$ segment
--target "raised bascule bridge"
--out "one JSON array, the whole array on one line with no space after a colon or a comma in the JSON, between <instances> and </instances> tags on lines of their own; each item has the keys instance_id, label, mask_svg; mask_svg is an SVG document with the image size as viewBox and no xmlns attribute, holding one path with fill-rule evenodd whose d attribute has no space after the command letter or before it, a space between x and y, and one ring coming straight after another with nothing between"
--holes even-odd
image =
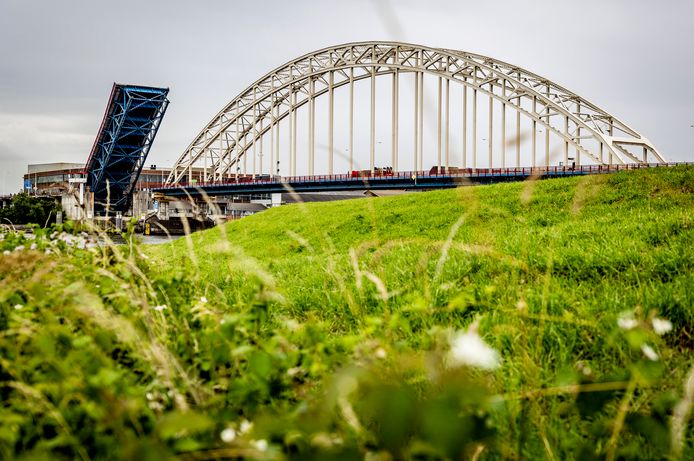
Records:
<instances>
[{"instance_id":1,"label":"raised bascule bridge","mask_svg":"<svg viewBox=\"0 0 694 461\"><path fill-rule=\"evenodd\" d=\"M94 196L94 212L95 216L124 213L131 208L134 189L169 103L167 96L169 89L143 86L118 84L114 83L100 128L85 167L88 185Z\"/></svg>"},{"instance_id":2,"label":"raised bascule bridge","mask_svg":"<svg viewBox=\"0 0 694 461\"><path fill-rule=\"evenodd\" d=\"M321 49L293 60L264 75L234 98L203 128L177 160L163 186L154 190L162 196L263 194L286 191L303 192L378 189L424 189L455 186L467 183L517 180L532 176L546 177L590 174L666 164L666 160L649 140L621 120L582 97L549 80L517 66L469 52L394 42L359 42Z\"/></svg>"}]
</instances>

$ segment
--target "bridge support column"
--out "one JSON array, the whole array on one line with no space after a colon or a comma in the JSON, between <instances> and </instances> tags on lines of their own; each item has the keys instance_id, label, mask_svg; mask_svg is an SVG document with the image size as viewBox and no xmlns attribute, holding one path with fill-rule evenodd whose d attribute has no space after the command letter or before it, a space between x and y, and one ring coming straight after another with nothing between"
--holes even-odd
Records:
<instances>
[{"instance_id":1,"label":"bridge support column","mask_svg":"<svg viewBox=\"0 0 694 461\"><path fill-rule=\"evenodd\" d=\"M423 163L423 131L424 109L424 80L425 74L421 71L419 81L419 125L418 129L419 133L418 135L419 143L418 153L419 155L419 164L420 170L425 170ZM420 55L420 59L422 58Z\"/></svg>"},{"instance_id":2,"label":"bridge support column","mask_svg":"<svg viewBox=\"0 0 694 461\"><path fill-rule=\"evenodd\" d=\"M532 140L532 162L531 166L536 168L537 164L536 162L537 150L537 122L533 117L532 122L532 134L531 132ZM536 96L533 96L532 105L532 114L537 116L537 103Z\"/></svg>"},{"instance_id":3,"label":"bridge support column","mask_svg":"<svg viewBox=\"0 0 694 461\"><path fill-rule=\"evenodd\" d=\"M549 126L551 126L550 121L550 110L549 106L546 106L546 121L547 125L545 128L545 167L549 169L550 161L550 133ZM546 84L546 96L548 100L550 97L550 88L549 84Z\"/></svg>"},{"instance_id":4,"label":"bridge support column","mask_svg":"<svg viewBox=\"0 0 694 461\"><path fill-rule=\"evenodd\" d=\"M349 152L349 169L350 173L354 168L353 161L353 149L354 127L354 68L350 68L349 85Z\"/></svg>"},{"instance_id":5,"label":"bridge support column","mask_svg":"<svg viewBox=\"0 0 694 461\"><path fill-rule=\"evenodd\" d=\"M239 174L239 160L240 162L239 155L241 134L240 125L240 117L238 117L239 109L237 108L236 131L236 137L234 149L236 150L235 173L235 179L238 180Z\"/></svg>"},{"instance_id":6,"label":"bridge support column","mask_svg":"<svg viewBox=\"0 0 694 461\"><path fill-rule=\"evenodd\" d=\"M206 183L208 182L208 164L207 160L208 154L204 153L202 157L203 157L203 182ZM219 140L220 138L220 156L221 158L222 146L222 140L223 138L221 134L220 134ZM211 152L210 150L210 154L211 156Z\"/></svg>"},{"instance_id":7,"label":"bridge support column","mask_svg":"<svg viewBox=\"0 0 694 461\"><path fill-rule=\"evenodd\" d=\"M293 160L294 156L294 145L293 141L294 137L293 134L295 123L295 113L293 109L294 108L295 98L294 94L290 95L290 100L288 112L288 120L289 124L288 135L289 165L289 171L288 169L289 176L294 176L294 164Z\"/></svg>"},{"instance_id":8,"label":"bridge support column","mask_svg":"<svg viewBox=\"0 0 694 461\"><path fill-rule=\"evenodd\" d=\"M328 165L329 175L333 175L334 159L334 87L333 89L334 81L334 73L331 71L329 74L329 115L328 120L329 124L328 131L329 135L328 136L329 163Z\"/></svg>"},{"instance_id":9,"label":"bridge support column","mask_svg":"<svg viewBox=\"0 0 694 461\"><path fill-rule=\"evenodd\" d=\"M445 170L448 174L450 163L450 80L446 78L445 97L445 162Z\"/></svg>"},{"instance_id":10,"label":"bridge support column","mask_svg":"<svg viewBox=\"0 0 694 461\"><path fill-rule=\"evenodd\" d=\"M296 176L296 170L297 138L297 107L296 109L297 97L296 92L292 89L293 92L292 97L291 116L292 122L290 130L290 145L291 149L290 156L291 154L290 163L291 167L290 176Z\"/></svg>"},{"instance_id":11,"label":"bridge support column","mask_svg":"<svg viewBox=\"0 0 694 461\"><path fill-rule=\"evenodd\" d=\"M521 114L519 109L516 109L516 167L521 167L520 153L521 137ZM521 99L520 95L516 97L518 99L517 103L517 107L521 107ZM517 80L521 78L521 74L519 70L516 76Z\"/></svg>"},{"instance_id":12,"label":"bridge support column","mask_svg":"<svg viewBox=\"0 0 694 461\"><path fill-rule=\"evenodd\" d=\"M580 144L581 136L581 126L577 124L576 135L576 145L575 160L576 166L581 166L581 155L580 150L578 146ZM577 101L577 109L576 116L581 120L581 106L580 101Z\"/></svg>"},{"instance_id":13,"label":"bridge support column","mask_svg":"<svg viewBox=\"0 0 694 461\"><path fill-rule=\"evenodd\" d=\"M263 126L264 118L261 118L260 123L260 127L259 132L260 130L259 141L259 150L258 163L259 165L258 170L258 174L262 175L263 173L263 158L264 154L263 149L264 145L263 144Z\"/></svg>"},{"instance_id":14,"label":"bridge support column","mask_svg":"<svg viewBox=\"0 0 694 461\"><path fill-rule=\"evenodd\" d=\"M477 89L473 89L472 115L472 168L477 168L476 159L477 161Z\"/></svg>"},{"instance_id":15,"label":"bridge support column","mask_svg":"<svg viewBox=\"0 0 694 461\"><path fill-rule=\"evenodd\" d=\"M565 136L564 141L564 165L567 166L568 164L569 142L568 143L569 129L569 117L565 115L564 132Z\"/></svg>"},{"instance_id":16,"label":"bridge support column","mask_svg":"<svg viewBox=\"0 0 694 461\"><path fill-rule=\"evenodd\" d=\"M308 142L309 144L308 148L309 154L308 174L313 176L314 172L315 148L315 82L311 76L310 80L309 93L309 138Z\"/></svg>"},{"instance_id":17,"label":"bridge support column","mask_svg":"<svg viewBox=\"0 0 694 461\"><path fill-rule=\"evenodd\" d=\"M437 173L440 173L440 169L442 162L442 77L438 77L438 88L437 111L437 163L436 165L437 169Z\"/></svg>"},{"instance_id":18,"label":"bridge support column","mask_svg":"<svg viewBox=\"0 0 694 461\"><path fill-rule=\"evenodd\" d=\"M375 168L375 119L376 115L375 102L376 97L375 72L375 67L371 66L371 77L370 81L371 85L370 104L370 170L373 175ZM375 49L374 51L373 51L375 56Z\"/></svg>"},{"instance_id":19,"label":"bridge support column","mask_svg":"<svg viewBox=\"0 0 694 461\"><path fill-rule=\"evenodd\" d=\"M549 167L550 161L550 133L549 128L545 127L545 167Z\"/></svg>"},{"instance_id":20,"label":"bridge support column","mask_svg":"<svg viewBox=\"0 0 694 461\"><path fill-rule=\"evenodd\" d=\"M252 177L255 178L257 169L257 145L258 131L256 127L258 118L257 115L257 103L256 105L257 97L256 88L254 88L253 95L253 111L252 134L253 151L252 170Z\"/></svg>"},{"instance_id":21,"label":"bridge support column","mask_svg":"<svg viewBox=\"0 0 694 461\"><path fill-rule=\"evenodd\" d=\"M419 101L419 73L415 71L414 76L414 123L413 136L414 140L413 151L413 168L415 172L420 170L418 159L418 133Z\"/></svg>"},{"instance_id":22,"label":"bridge support column","mask_svg":"<svg viewBox=\"0 0 694 461\"><path fill-rule=\"evenodd\" d=\"M269 174L274 175L275 142L275 137L276 125L277 127L275 112L276 114L276 97L273 93L271 100L271 113L270 142L270 153ZM274 86L274 80L273 82L273 88Z\"/></svg>"},{"instance_id":23,"label":"bridge support column","mask_svg":"<svg viewBox=\"0 0 694 461\"><path fill-rule=\"evenodd\" d=\"M493 128L494 100L490 95L489 97L488 122L488 168L493 168Z\"/></svg>"},{"instance_id":24,"label":"bridge support column","mask_svg":"<svg viewBox=\"0 0 694 461\"><path fill-rule=\"evenodd\" d=\"M613 121L611 118L609 121L610 123L608 129L608 133L611 138L613 135ZM610 165L613 164L613 149L609 149L609 154L608 152L609 159L609 163Z\"/></svg>"},{"instance_id":25,"label":"bridge support column","mask_svg":"<svg viewBox=\"0 0 694 461\"><path fill-rule=\"evenodd\" d=\"M243 175L246 176L248 171L247 164L247 154L248 134L246 131L246 127L245 122L246 121L242 120L242 132L244 133L243 138L243 148L240 152L243 156Z\"/></svg>"},{"instance_id":26,"label":"bridge support column","mask_svg":"<svg viewBox=\"0 0 694 461\"><path fill-rule=\"evenodd\" d=\"M516 110L516 167L521 167L520 153L521 137L521 115L519 110Z\"/></svg>"},{"instance_id":27,"label":"bridge support column","mask_svg":"<svg viewBox=\"0 0 694 461\"><path fill-rule=\"evenodd\" d=\"M277 104L275 117L276 123L274 128L276 128L275 147L275 154L272 161L271 166L274 170L275 174L280 175L280 127L279 120L280 106Z\"/></svg>"},{"instance_id":28,"label":"bridge support column","mask_svg":"<svg viewBox=\"0 0 694 461\"><path fill-rule=\"evenodd\" d=\"M397 68L393 74L392 91L392 161L391 165L394 171L398 171L398 150L399 136L398 132L399 118L399 71Z\"/></svg>"},{"instance_id":29,"label":"bridge support column","mask_svg":"<svg viewBox=\"0 0 694 461\"><path fill-rule=\"evenodd\" d=\"M505 80L501 82L503 83L502 92L502 96L504 101L501 106L501 167L504 168L506 167L506 101L506 82Z\"/></svg>"},{"instance_id":30,"label":"bridge support column","mask_svg":"<svg viewBox=\"0 0 694 461\"><path fill-rule=\"evenodd\" d=\"M462 167L465 168L467 167L467 86L463 84L462 114Z\"/></svg>"}]
</instances>

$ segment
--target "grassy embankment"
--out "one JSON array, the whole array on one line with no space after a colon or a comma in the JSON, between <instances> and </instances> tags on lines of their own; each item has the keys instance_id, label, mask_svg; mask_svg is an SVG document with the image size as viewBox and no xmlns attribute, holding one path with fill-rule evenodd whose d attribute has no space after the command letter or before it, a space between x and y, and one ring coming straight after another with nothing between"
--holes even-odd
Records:
<instances>
[{"instance_id":1,"label":"grassy embankment","mask_svg":"<svg viewBox=\"0 0 694 461\"><path fill-rule=\"evenodd\" d=\"M59 257L20 252L3 258L2 284L6 329L3 348L4 401L51 422L46 407L63 415L50 434L69 434L57 447L70 455L94 456L113 444L114 457L177 452L193 459L229 456L267 457L363 459L366 453L374 459L544 458L549 459L644 459L692 456L692 424L686 422L687 399L686 378L694 363L694 169L686 167L601 176L467 188L396 197L281 207L162 246L119 250L63 251ZM1 422L0 447L5 454L44 447L40 428L29 438L19 411L12 410L16 432ZM491 360L450 353L465 328L468 348ZM78 370L67 388L59 386L53 367ZM52 404L33 407L22 400L36 391ZM25 331L42 323L50 325L39 338ZM25 258L21 274L8 258ZM475 342L478 333L499 357ZM88 431L83 421L102 425L101 431ZM659 318L671 321L672 331L654 331L665 328ZM80 368L87 356L96 364ZM34 308L11 309L14 302Z\"/></svg>"}]
</instances>

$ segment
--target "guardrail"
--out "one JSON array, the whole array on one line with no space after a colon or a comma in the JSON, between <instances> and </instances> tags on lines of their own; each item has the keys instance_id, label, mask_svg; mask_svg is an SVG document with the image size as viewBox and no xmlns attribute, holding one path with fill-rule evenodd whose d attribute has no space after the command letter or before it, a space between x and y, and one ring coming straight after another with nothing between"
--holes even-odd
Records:
<instances>
[{"instance_id":1,"label":"guardrail","mask_svg":"<svg viewBox=\"0 0 694 461\"><path fill-rule=\"evenodd\" d=\"M294 176L260 175L233 176L222 181L184 183L175 185L148 183L150 189L202 188L220 186L231 186L266 185L296 183L367 182L371 180L417 180L455 178L511 177L554 176L568 176L611 173L620 171L669 167L681 165L694 165L694 162L674 162L670 163L652 163L617 165L588 165L572 167L568 166L499 168L451 168L446 172L445 167L441 167L442 172L420 171L388 172L374 172L360 171L352 173L327 175L306 175Z\"/></svg>"}]
</instances>

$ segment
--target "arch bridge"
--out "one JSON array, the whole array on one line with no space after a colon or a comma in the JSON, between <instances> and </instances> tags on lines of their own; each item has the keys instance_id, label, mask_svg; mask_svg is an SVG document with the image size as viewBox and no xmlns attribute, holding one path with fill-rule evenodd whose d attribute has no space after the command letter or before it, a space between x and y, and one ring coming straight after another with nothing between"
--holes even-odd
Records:
<instances>
[{"instance_id":1,"label":"arch bridge","mask_svg":"<svg viewBox=\"0 0 694 461\"><path fill-rule=\"evenodd\" d=\"M582 97L549 80L517 66L469 52L394 42L360 42L325 48L294 59L263 76L235 97L203 128L178 159L166 181L166 188L203 187L209 193L222 193L219 185L240 185L251 182L294 182L295 177L318 186L328 178L371 178L372 182L393 180L394 188L398 177L415 180L428 174L453 176L486 173L542 170L566 173L665 163L665 159L649 140L621 120Z\"/></svg>"}]
</instances>

